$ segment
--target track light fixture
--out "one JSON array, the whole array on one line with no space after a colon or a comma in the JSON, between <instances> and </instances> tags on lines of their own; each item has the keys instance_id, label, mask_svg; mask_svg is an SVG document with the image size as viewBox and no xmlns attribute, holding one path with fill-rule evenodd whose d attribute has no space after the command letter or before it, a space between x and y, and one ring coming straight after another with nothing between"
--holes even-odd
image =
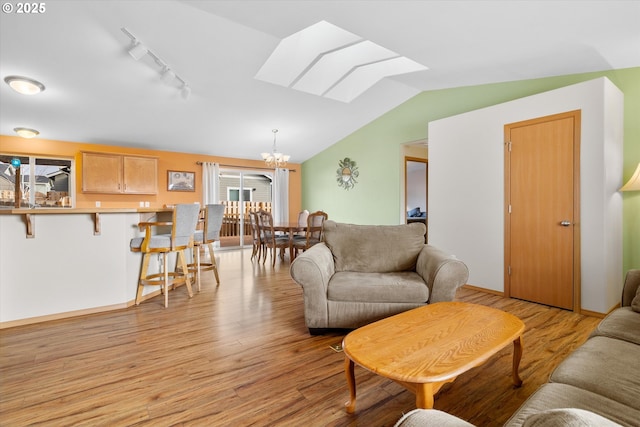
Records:
<instances>
[{"instance_id":1,"label":"track light fixture","mask_svg":"<svg viewBox=\"0 0 640 427\"><path fill-rule=\"evenodd\" d=\"M132 42L132 47L129 49L128 53L136 60L138 60L148 53L147 49L142 43L138 42Z\"/></svg>"},{"instance_id":2,"label":"track light fixture","mask_svg":"<svg viewBox=\"0 0 640 427\"><path fill-rule=\"evenodd\" d=\"M161 80L165 83L169 84L170 82L174 80L175 76L175 74L170 68L166 67L162 73L162 75Z\"/></svg>"},{"instance_id":3,"label":"track light fixture","mask_svg":"<svg viewBox=\"0 0 640 427\"><path fill-rule=\"evenodd\" d=\"M186 84L184 84L182 88L181 94L183 99L187 100L189 97L191 93L191 88Z\"/></svg>"},{"instance_id":4,"label":"track light fixture","mask_svg":"<svg viewBox=\"0 0 640 427\"><path fill-rule=\"evenodd\" d=\"M139 60L148 54L160 68L161 78L162 81L167 84L172 84L177 80L179 88L183 99L188 99L191 93L191 89L187 82L173 71L171 67L155 53L152 51L127 29L124 27L120 30L131 39L131 45L128 52L134 59Z\"/></svg>"}]
</instances>

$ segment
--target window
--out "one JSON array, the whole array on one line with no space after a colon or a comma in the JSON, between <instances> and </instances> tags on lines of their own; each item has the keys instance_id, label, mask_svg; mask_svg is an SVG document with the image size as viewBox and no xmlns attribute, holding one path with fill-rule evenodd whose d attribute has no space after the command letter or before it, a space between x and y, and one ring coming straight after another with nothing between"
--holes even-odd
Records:
<instances>
[{"instance_id":1,"label":"window","mask_svg":"<svg viewBox=\"0 0 640 427\"><path fill-rule=\"evenodd\" d=\"M38 157L0 154L0 208L14 208L16 197L16 182L18 183L20 207L71 208L74 204L73 190L74 174L73 176L74 161L70 159ZM19 170L11 164L13 159L19 159L20 163Z\"/></svg>"},{"instance_id":2,"label":"window","mask_svg":"<svg viewBox=\"0 0 640 427\"><path fill-rule=\"evenodd\" d=\"M236 188L229 188L227 189L228 193L228 201L240 201L239 197L240 191L240 189ZM247 202L252 201L252 193L251 189L243 189L243 201Z\"/></svg>"}]
</instances>

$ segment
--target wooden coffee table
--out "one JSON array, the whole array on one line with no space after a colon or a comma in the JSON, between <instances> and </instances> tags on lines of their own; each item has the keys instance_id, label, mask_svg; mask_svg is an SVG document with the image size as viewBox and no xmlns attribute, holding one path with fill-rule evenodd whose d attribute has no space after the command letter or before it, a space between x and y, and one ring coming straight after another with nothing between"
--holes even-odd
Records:
<instances>
[{"instance_id":1,"label":"wooden coffee table","mask_svg":"<svg viewBox=\"0 0 640 427\"><path fill-rule=\"evenodd\" d=\"M440 302L413 309L370 324L353 331L345 337L342 344L345 355L345 370L351 399L346 404L347 412L354 413L356 402L355 363L370 371L395 381L416 394L416 407L426 409L433 408L435 395L444 384L454 381L457 376L481 364L510 343L514 345L512 369L513 383L519 387L522 383L518 370L522 354L522 336L525 326L520 319L508 313L489 307L461 302Z\"/></svg>"}]
</instances>

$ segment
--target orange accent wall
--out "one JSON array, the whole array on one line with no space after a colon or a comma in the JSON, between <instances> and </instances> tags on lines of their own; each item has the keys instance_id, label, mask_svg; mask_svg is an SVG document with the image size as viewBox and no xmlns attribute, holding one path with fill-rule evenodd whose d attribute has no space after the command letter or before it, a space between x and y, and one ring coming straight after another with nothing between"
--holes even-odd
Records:
<instances>
[{"instance_id":1,"label":"orange accent wall","mask_svg":"<svg viewBox=\"0 0 640 427\"><path fill-rule=\"evenodd\" d=\"M264 168L264 163L259 160L242 159L196 154L143 149L105 145L40 139L25 139L20 137L0 135L0 154L68 158L75 160L75 192L77 208L95 208L95 202L100 200L102 208L138 208L141 201L149 201L151 208L159 208L169 204L202 202L202 167L195 162L214 162L246 168ZM158 158L158 195L86 194L82 192L82 151L86 151L151 156ZM293 222L301 208L301 164L288 164L289 169L296 169L289 174L289 217ZM196 192L167 192L167 170L191 171L195 172Z\"/></svg>"}]
</instances>

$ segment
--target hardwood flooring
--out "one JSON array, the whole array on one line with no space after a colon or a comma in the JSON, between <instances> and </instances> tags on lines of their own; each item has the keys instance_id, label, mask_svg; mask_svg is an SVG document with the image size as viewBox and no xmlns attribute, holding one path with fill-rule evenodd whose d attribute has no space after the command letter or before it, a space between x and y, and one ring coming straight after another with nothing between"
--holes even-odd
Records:
<instances>
[{"instance_id":1,"label":"hardwood flooring","mask_svg":"<svg viewBox=\"0 0 640 427\"><path fill-rule=\"evenodd\" d=\"M129 309L0 330L0 426L326 426L392 426L402 414L415 408L415 396L400 386L356 366L357 410L350 416L343 405L349 399L342 354L329 346L340 343L346 331L335 331L323 336L310 336L304 324L302 292L289 276L289 263L277 261L275 267L250 262L250 251L218 251L221 284L216 288L212 272L204 275L202 292L189 299L184 286L169 293L169 307L165 310L161 295ZM545 382L555 366L586 339L600 319L468 289L460 289L458 300L492 306L514 314L525 322L524 352L519 372L524 381L522 388L513 388L511 373L512 346L507 347L481 366L470 371L442 389L435 402L435 408L448 412L479 426L501 425L538 386Z\"/></svg>"}]
</instances>

